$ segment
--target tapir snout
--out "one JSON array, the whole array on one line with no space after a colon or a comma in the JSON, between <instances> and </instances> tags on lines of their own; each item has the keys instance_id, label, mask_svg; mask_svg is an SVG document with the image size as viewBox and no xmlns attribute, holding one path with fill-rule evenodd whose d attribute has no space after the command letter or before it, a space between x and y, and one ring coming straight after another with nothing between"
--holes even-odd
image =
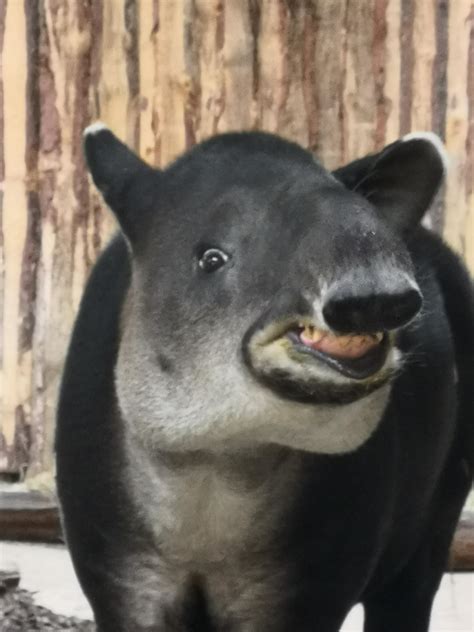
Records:
<instances>
[{"instance_id":1,"label":"tapir snout","mask_svg":"<svg viewBox=\"0 0 474 632\"><path fill-rule=\"evenodd\" d=\"M349 333L353 332L368 333L397 329L409 323L418 313L422 304L422 296L415 282L403 279L383 285L377 288L367 289L364 284L360 285L355 282L348 281L336 284L326 295L322 310L325 321L330 328L338 332Z\"/></svg>"}]
</instances>

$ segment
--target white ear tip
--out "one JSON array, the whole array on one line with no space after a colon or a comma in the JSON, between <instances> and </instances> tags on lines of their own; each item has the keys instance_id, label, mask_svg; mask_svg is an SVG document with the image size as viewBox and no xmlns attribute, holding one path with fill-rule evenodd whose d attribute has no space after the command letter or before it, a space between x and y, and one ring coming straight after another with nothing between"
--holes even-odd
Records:
<instances>
[{"instance_id":1,"label":"white ear tip","mask_svg":"<svg viewBox=\"0 0 474 632\"><path fill-rule=\"evenodd\" d=\"M436 134L432 132L428 131L418 131L409 133L402 137L402 142L413 140L424 140L430 142L437 150L443 164L444 170L447 171L449 166L449 157L444 144L440 137Z\"/></svg>"},{"instance_id":2,"label":"white ear tip","mask_svg":"<svg viewBox=\"0 0 474 632\"><path fill-rule=\"evenodd\" d=\"M84 136L94 135L104 130L109 130L109 129L105 124L100 121L97 121L86 127L83 133Z\"/></svg>"}]
</instances>

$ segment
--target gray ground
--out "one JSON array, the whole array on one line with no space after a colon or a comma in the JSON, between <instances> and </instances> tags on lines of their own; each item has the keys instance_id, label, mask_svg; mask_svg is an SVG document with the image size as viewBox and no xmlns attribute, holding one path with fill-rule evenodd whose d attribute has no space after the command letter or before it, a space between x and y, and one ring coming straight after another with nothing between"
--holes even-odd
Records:
<instances>
[{"instance_id":1,"label":"gray ground","mask_svg":"<svg viewBox=\"0 0 474 632\"><path fill-rule=\"evenodd\" d=\"M0 632L24 632L45 631L94 632L94 627L90 620L92 615L88 604L83 595L75 577L66 549L62 546L54 546L0 542L0 566L8 566L18 569L21 576L20 590L0 594ZM474 574L461 574L445 575L441 588L435 600L431 632L474 632ZM360 632L362 628L362 612L360 607L353 609L340 632ZM2 607L4 618L2 622Z\"/></svg>"},{"instance_id":2,"label":"gray ground","mask_svg":"<svg viewBox=\"0 0 474 632\"><path fill-rule=\"evenodd\" d=\"M94 632L95 628L93 623L76 618L57 614L36 604L32 594L24 590L16 589L7 590L0 595L0 623L2 632L24 632L43 631Z\"/></svg>"}]
</instances>

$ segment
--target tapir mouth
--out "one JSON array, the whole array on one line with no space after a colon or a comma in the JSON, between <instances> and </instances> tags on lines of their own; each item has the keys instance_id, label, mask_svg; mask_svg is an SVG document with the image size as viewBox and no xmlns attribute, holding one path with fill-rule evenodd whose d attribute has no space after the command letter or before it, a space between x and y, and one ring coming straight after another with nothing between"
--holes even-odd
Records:
<instances>
[{"instance_id":1,"label":"tapir mouth","mask_svg":"<svg viewBox=\"0 0 474 632\"><path fill-rule=\"evenodd\" d=\"M385 363L390 346L387 333L381 332L376 332L369 334L339 334L318 328L311 324L300 322L298 324L289 328L284 335L291 343L293 351L311 356L336 370L343 375L350 378L359 380L368 378L379 371Z\"/></svg>"},{"instance_id":2,"label":"tapir mouth","mask_svg":"<svg viewBox=\"0 0 474 632\"><path fill-rule=\"evenodd\" d=\"M392 336L385 332L340 334L336 332L319 328L309 320L294 320L269 324L262 329L253 326L244 339L244 353L249 365L257 375L281 374L283 367L286 375L292 367L304 366L313 373L321 363L338 373L352 380L362 381L374 378L383 369L392 346Z\"/></svg>"}]
</instances>

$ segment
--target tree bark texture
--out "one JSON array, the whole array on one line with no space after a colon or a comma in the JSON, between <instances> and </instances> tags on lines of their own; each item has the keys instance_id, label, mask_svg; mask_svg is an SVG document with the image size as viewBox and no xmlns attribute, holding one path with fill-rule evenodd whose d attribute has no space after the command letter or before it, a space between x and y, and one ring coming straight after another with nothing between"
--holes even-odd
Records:
<instances>
[{"instance_id":1,"label":"tree bark texture","mask_svg":"<svg viewBox=\"0 0 474 632\"><path fill-rule=\"evenodd\" d=\"M329 169L379 147L412 130L434 130L445 140L452 164L446 186L431 210L432 223L463 256L474 272L474 3L465 0L0 0L0 414L2 422L0 441L0 470L34 475L51 469L56 396L68 338L88 272L115 226L109 213L104 209L85 172L80 136L85 125L100 118L149 162L163 166L188 147L216 132L257 128L275 132L311 148Z\"/></svg>"}]
</instances>

